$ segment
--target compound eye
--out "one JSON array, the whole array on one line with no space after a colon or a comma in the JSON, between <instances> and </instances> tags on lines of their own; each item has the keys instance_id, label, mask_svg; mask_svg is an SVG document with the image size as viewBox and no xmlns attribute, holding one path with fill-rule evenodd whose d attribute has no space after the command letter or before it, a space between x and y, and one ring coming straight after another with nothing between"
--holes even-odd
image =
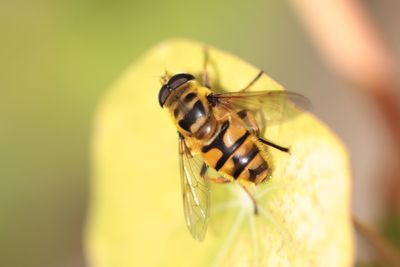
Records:
<instances>
[{"instance_id":1,"label":"compound eye","mask_svg":"<svg viewBox=\"0 0 400 267\"><path fill-rule=\"evenodd\" d=\"M170 90L168 85L164 85L160 90L159 95L159 103L162 108L164 104L170 93Z\"/></svg>"},{"instance_id":2,"label":"compound eye","mask_svg":"<svg viewBox=\"0 0 400 267\"><path fill-rule=\"evenodd\" d=\"M177 88L191 80L195 79L196 78L192 75L187 73L180 73L171 77L167 84L163 85L159 93L159 102L161 107L163 107L163 106L171 92Z\"/></svg>"},{"instance_id":3,"label":"compound eye","mask_svg":"<svg viewBox=\"0 0 400 267\"><path fill-rule=\"evenodd\" d=\"M194 76L190 74L184 73L179 73L181 74L177 74L172 77L171 78L168 82L169 87L170 85L171 91L175 89L189 81L194 79Z\"/></svg>"}]
</instances>

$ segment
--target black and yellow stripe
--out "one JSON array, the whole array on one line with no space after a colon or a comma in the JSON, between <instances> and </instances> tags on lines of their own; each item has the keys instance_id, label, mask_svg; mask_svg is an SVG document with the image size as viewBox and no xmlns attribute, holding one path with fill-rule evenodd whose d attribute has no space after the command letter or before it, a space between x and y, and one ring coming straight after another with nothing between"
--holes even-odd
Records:
<instances>
[{"instance_id":1,"label":"black and yellow stripe","mask_svg":"<svg viewBox=\"0 0 400 267\"><path fill-rule=\"evenodd\" d=\"M204 88L192 86L189 82L176 89L171 94L166 102L180 133L190 143L196 143L198 151L193 151L201 154L207 166L211 167L233 180L246 180L257 184L266 179L269 171L267 162L263 157L256 143L255 131L249 131L244 124L243 120L246 115L244 111L237 114L232 114L217 105L213 106L208 101L207 94L211 92Z\"/></svg>"},{"instance_id":2,"label":"black and yellow stripe","mask_svg":"<svg viewBox=\"0 0 400 267\"><path fill-rule=\"evenodd\" d=\"M210 107L206 97L204 95L200 94L196 87L188 85L178 88L171 97L171 99L167 104L179 129L180 128L183 135L193 137L197 139L201 139L208 140L213 136L218 124L211 113Z\"/></svg>"},{"instance_id":3,"label":"black and yellow stripe","mask_svg":"<svg viewBox=\"0 0 400 267\"><path fill-rule=\"evenodd\" d=\"M256 183L258 183L266 179L268 175L268 165L262 156L259 149L254 141L254 136L231 118L232 124L228 120L223 122L218 132L213 140L208 144L202 147L201 152L203 153L203 157L207 162L209 166L235 179L246 180Z\"/></svg>"}]
</instances>

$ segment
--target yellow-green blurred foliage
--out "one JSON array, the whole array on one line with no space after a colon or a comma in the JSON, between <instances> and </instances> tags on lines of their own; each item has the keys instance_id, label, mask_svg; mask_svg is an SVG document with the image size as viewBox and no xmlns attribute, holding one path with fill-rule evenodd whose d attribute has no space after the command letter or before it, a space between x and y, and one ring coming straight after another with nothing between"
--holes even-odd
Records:
<instances>
[{"instance_id":1,"label":"yellow-green blurred foliage","mask_svg":"<svg viewBox=\"0 0 400 267\"><path fill-rule=\"evenodd\" d=\"M292 69L283 53L297 57L299 53L288 48L288 44L298 37L291 16L284 3L259 1L246 4L241 1L55 1L17 1L2 1L0 11L0 111L0 266L83 266L81 235L88 193L88 138L93 110L99 97L104 90L132 60L153 44L172 36L185 36L204 41L235 52L270 71L274 70L282 77L287 76L279 69Z\"/></svg>"},{"instance_id":2,"label":"yellow-green blurred foliage","mask_svg":"<svg viewBox=\"0 0 400 267\"><path fill-rule=\"evenodd\" d=\"M256 1L246 5L241 1L79 1L2 1L0 11L0 111L0 266L82 266L83 262L81 236L88 193L88 139L92 113L99 96L103 91L129 63L150 46L165 38L173 36L185 36L211 43L240 54L263 67L274 68L277 72L287 64L282 60L283 54L275 54L281 49L287 53L298 54L285 49L295 33L288 31L291 15L284 3Z\"/></svg>"},{"instance_id":3,"label":"yellow-green blurred foliage","mask_svg":"<svg viewBox=\"0 0 400 267\"><path fill-rule=\"evenodd\" d=\"M41 266L84 266L81 238L88 193L88 148L92 114L97 101L104 90L128 65L149 47L163 39L177 36L188 37L209 43L238 55L264 70L291 90L300 91L296 88L311 88L312 80L325 86L335 82L320 82L330 76L320 69L320 64L305 40L298 24L284 1L185 1L181 0L165 1L89 1L12 0L0 2L0 266ZM336 113L332 100L326 106ZM331 119L331 124L338 124L340 119ZM310 97L309 91L299 90ZM313 101L317 107L320 101ZM329 110L324 117L329 118ZM331 92L330 99L335 99Z\"/></svg>"}]
</instances>

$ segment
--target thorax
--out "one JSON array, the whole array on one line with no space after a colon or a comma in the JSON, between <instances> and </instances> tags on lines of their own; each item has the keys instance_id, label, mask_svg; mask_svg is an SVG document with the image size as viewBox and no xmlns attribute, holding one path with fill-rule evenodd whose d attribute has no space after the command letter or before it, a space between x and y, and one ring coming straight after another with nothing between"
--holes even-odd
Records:
<instances>
[{"instance_id":1,"label":"thorax","mask_svg":"<svg viewBox=\"0 0 400 267\"><path fill-rule=\"evenodd\" d=\"M218 122L214 115L213 109L208 101L207 96L213 92L207 88L199 86L196 82L186 84L186 85L181 88L177 89L171 97L167 104L168 109L172 119L178 131L185 139L188 143L199 144L206 142L214 135L218 128Z\"/></svg>"}]
</instances>

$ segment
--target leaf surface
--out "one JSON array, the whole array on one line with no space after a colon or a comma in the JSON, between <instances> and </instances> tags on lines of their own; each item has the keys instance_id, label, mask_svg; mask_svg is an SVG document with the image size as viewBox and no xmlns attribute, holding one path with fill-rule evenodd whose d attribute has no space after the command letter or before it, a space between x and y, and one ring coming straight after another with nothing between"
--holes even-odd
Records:
<instances>
[{"instance_id":1,"label":"leaf surface","mask_svg":"<svg viewBox=\"0 0 400 267\"><path fill-rule=\"evenodd\" d=\"M181 189L179 179L177 132L166 111L160 108L157 97L161 86L159 80L166 70L171 73L186 72L201 75L203 62L203 45L183 38L166 41L151 49L125 72L109 90L99 105L95 117L92 140L92 166L91 195L86 235L86 249L90 266L98 267L157 266L329 266L339 267L352 266L354 254L350 207L351 187L351 176L348 154L339 140L327 127L311 114L305 113L280 125L272 126L264 135L282 145L291 145L291 155L270 149L271 161L274 171L272 179L252 189L260 208L260 214L255 217L250 199L237 184L211 184L211 212L209 228L203 243L193 240L187 229L183 217ZM210 47L210 74L214 87L219 90L236 91L246 86L260 70L232 55ZM254 86L253 90L284 90L280 85L267 76L263 76Z\"/></svg>"}]
</instances>

